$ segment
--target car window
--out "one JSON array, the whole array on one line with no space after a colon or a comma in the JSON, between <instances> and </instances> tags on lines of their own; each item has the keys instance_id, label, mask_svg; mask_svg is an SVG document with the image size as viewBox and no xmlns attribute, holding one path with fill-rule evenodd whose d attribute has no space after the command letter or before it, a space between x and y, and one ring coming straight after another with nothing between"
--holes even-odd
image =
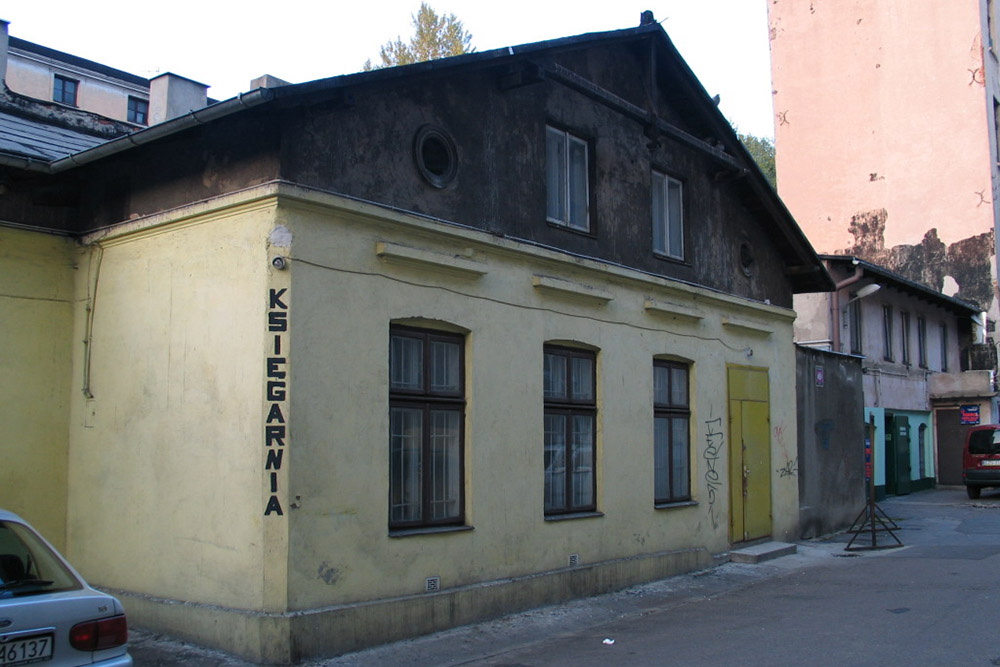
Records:
<instances>
[{"instance_id":1,"label":"car window","mask_svg":"<svg viewBox=\"0 0 1000 667\"><path fill-rule=\"evenodd\" d=\"M992 430L981 430L970 433L969 444L969 453L976 455L984 455L1000 453L1000 430L990 429Z\"/></svg>"},{"instance_id":2,"label":"car window","mask_svg":"<svg viewBox=\"0 0 1000 667\"><path fill-rule=\"evenodd\" d=\"M34 532L23 524L7 521L0 521L0 599L83 588L82 585L56 554L52 552Z\"/></svg>"}]
</instances>

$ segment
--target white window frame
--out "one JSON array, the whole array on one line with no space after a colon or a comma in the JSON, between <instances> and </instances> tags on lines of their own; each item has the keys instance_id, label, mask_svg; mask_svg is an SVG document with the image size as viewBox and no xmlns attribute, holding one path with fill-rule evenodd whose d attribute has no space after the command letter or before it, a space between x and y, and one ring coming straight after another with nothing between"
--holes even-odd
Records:
<instances>
[{"instance_id":1,"label":"white window frame","mask_svg":"<svg viewBox=\"0 0 1000 667\"><path fill-rule=\"evenodd\" d=\"M149 101L135 96L129 95L127 99L127 121L141 125L149 125Z\"/></svg>"},{"instance_id":2,"label":"white window frame","mask_svg":"<svg viewBox=\"0 0 1000 667\"><path fill-rule=\"evenodd\" d=\"M684 260L684 222L683 183L661 172L652 171L652 199L653 249L654 253L675 259Z\"/></svg>"},{"instance_id":3,"label":"white window frame","mask_svg":"<svg viewBox=\"0 0 1000 667\"><path fill-rule=\"evenodd\" d=\"M53 75L52 90L52 101L69 106L78 107L79 94L80 90L80 80L57 73ZM73 90L71 96L67 91L69 87ZM71 97L71 99L67 101L67 97Z\"/></svg>"},{"instance_id":4,"label":"white window frame","mask_svg":"<svg viewBox=\"0 0 1000 667\"><path fill-rule=\"evenodd\" d=\"M547 125L546 137L547 222L581 231L590 232L589 156L589 142L565 131ZM571 161L581 148L583 156L582 179L579 168L574 170ZM555 146L554 141L562 145ZM582 215L578 212L582 209Z\"/></svg>"}]
</instances>

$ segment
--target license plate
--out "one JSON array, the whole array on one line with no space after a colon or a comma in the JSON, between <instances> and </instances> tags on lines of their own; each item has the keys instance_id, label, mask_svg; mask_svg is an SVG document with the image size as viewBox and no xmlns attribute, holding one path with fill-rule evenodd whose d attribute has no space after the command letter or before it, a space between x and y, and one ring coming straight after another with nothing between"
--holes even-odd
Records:
<instances>
[{"instance_id":1,"label":"license plate","mask_svg":"<svg viewBox=\"0 0 1000 667\"><path fill-rule=\"evenodd\" d=\"M53 637L50 633L49 635L40 635L14 640L4 643L0 643L0 665L7 667L45 661L52 659Z\"/></svg>"},{"instance_id":2,"label":"license plate","mask_svg":"<svg viewBox=\"0 0 1000 667\"><path fill-rule=\"evenodd\" d=\"M991 460L984 460L980 461L980 466L985 467L1000 467L1000 459L993 459Z\"/></svg>"}]
</instances>

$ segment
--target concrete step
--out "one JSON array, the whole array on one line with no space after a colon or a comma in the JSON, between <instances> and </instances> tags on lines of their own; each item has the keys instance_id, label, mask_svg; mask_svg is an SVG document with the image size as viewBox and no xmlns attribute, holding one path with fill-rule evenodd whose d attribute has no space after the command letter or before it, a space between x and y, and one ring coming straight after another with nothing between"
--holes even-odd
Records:
<instances>
[{"instance_id":1,"label":"concrete step","mask_svg":"<svg viewBox=\"0 0 1000 667\"><path fill-rule=\"evenodd\" d=\"M798 547L794 544L774 541L770 541L733 550L729 553L731 562L754 564L796 553Z\"/></svg>"}]
</instances>

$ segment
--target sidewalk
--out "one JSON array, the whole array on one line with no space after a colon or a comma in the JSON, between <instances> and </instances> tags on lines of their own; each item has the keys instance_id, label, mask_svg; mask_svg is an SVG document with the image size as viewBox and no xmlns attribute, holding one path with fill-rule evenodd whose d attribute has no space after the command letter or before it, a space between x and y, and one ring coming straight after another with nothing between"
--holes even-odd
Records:
<instances>
[{"instance_id":1,"label":"sidewalk","mask_svg":"<svg viewBox=\"0 0 1000 667\"><path fill-rule=\"evenodd\" d=\"M798 628L799 634L822 636L838 608L844 615L844 626L869 608L854 606L861 597L853 588L873 594L879 588L868 579L887 583L899 576L901 582L886 589L870 603L876 608L886 599L933 587L941 563L949 563L949 584L975 592L980 561L1000 555L1000 494L988 493L980 501L968 501L962 488L942 488L883 501L879 506L900 525L901 549L854 552L843 551L850 536L798 543L798 553L758 564L729 563L700 572L670 578L610 594L540 609L333 658L302 663L308 667L385 665L552 664L661 663L656 646L672 656L671 664L715 664L710 656L727 656L743 664L796 664L771 655L764 625L754 629L745 625L770 618L782 629ZM136 631L131 650L137 665L192 665L196 667L241 667L251 664L214 652ZM919 599L879 611L901 617L918 606ZM883 559L881 568L856 568L861 562ZM738 642L728 649L718 633L725 627L726 641ZM824 620L813 628L809 616ZM784 644L789 651L800 638ZM852 664L879 664L860 659ZM982 637L996 635L995 626ZM752 615L745 610L764 606Z\"/></svg>"}]
</instances>

